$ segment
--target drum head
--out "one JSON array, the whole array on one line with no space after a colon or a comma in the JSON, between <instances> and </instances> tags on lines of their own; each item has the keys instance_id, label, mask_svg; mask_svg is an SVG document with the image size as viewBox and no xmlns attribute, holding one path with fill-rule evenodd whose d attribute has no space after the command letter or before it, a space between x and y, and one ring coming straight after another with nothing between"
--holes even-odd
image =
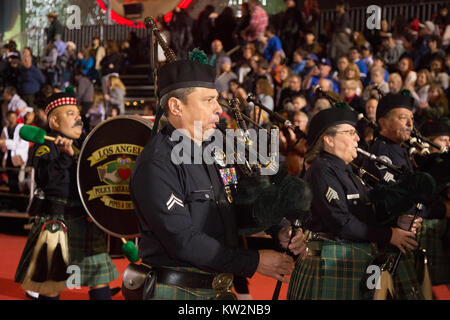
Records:
<instances>
[{"instance_id":1,"label":"drum head","mask_svg":"<svg viewBox=\"0 0 450 320\"><path fill-rule=\"evenodd\" d=\"M129 180L137 157L151 138L152 122L133 116L119 116L103 122L93 129L84 142L80 152L77 170L78 189L83 204L88 214L99 228L111 235L118 237L134 237L139 236L138 221L130 195L129 188Z\"/></svg>"}]
</instances>

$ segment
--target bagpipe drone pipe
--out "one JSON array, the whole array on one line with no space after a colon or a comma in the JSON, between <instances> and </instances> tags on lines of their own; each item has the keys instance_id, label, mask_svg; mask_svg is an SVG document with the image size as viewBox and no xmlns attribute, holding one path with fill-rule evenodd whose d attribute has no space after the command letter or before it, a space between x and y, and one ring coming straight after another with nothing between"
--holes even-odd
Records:
<instances>
[{"instance_id":1,"label":"bagpipe drone pipe","mask_svg":"<svg viewBox=\"0 0 450 320\"><path fill-rule=\"evenodd\" d=\"M436 189L436 181L429 173L420 171L412 172L404 168L397 167L381 158L366 151L358 148L356 152L370 161L374 161L383 166L393 174L399 176L396 183L388 184L378 179L375 175L356 165L352 164L370 180L372 188L369 191L369 197L373 210L376 212L379 225L391 225L396 222L398 217L416 205L416 210L409 229L411 229L414 220L419 214L423 208L423 204L429 201ZM393 279L397 271L402 254L399 250L396 254L384 249L375 257L371 264L379 267L382 272L377 285L370 289L367 284L370 276L368 273L361 281L361 294L364 299L386 299L390 298L394 299L397 297L393 283ZM348 103L343 102L333 103L333 107L352 110ZM377 126L374 124L373 128L378 130Z\"/></svg>"},{"instance_id":2,"label":"bagpipe drone pipe","mask_svg":"<svg viewBox=\"0 0 450 320\"><path fill-rule=\"evenodd\" d=\"M307 183L300 178L289 175L285 167L278 164L276 158L263 156L256 151L256 145L262 141L251 141L244 118L260 130L265 130L241 112L236 101L229 100L221 105L232 110L242 135L237 135L237 140L242 136L240 143L246 145L247 155L255 154L255 156L245 159L245 166L238 166L238 171L243 173L240 177L235 198L239 212L247 212L247 216L240 218L240 229L243 234L261 231L278 224L285 218L293 225L297 223L301 226L303 220L309 216L309 210L312 198L311 192ZM281 123L283 127L290 127L299 139L305 139L307 135L280 115L264 106L256 97L249 95L247 100L255 106L268 113L270 118L275 122ZM270 150L272 156L280 150ZM250 162L250 159L257 159L257 161ZM278 140L278 133L274 136ZM278 126L274 130L279 131Z\"/></svg>"},{"instance_id":3,"label":"bagpipe drone pipe","mask_svg":"<svg viewBox=\"0 0 450 320\"><path fill-rule=\"evenodd\" d=\"M392 184L386 184L370 172L352 163L353 166L362 174L370 180L373 187L369 192L370 199L374 207L377 212L384 212L390 216L397 216L409 209L416 203L426 201L434 192L436 183L432 176L428 173L419 171L415 172L410 172L405 168L398 167L386 161L382 158L368 152L358 147L357 150L358 154L370 161L373 161L385 167L394 174L400 176L399 182ZM337 108L350 110L357 113L347 102L337 102L329 97L333 107ZM371 121L359 113L358 118L369 122ZM314 90L321 92L327 96L319 87ZM377 125L373 124L374 129L379 130Z\"/></svg>"}]
</instances>

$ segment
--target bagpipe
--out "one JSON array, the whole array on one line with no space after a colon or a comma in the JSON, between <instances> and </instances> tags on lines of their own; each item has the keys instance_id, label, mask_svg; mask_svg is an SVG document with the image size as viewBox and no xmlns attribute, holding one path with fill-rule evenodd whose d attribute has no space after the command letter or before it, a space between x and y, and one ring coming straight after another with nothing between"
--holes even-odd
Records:
<instances>
[{"instance_id":1,"label":"bagpipe","mask_svg":"<svg viewBox=\"0 0 450 320\"><path fill-rule=\"evenodd\" d=\"M245 206L259 202L265 204L251 207L255 228L262 230L280 222L285 217L293 221L303 218L308 211L311 198L310 193L306 191L308 187L304 181L298 178L288 176L283 170L279 171L276 155L278 150L270 150L270 156L262 155L257 147L257 142L249 132L246 121L252 122L260 130L264 129L241 112L238 99L226 99L220 98L218 104L230 110L238 125L237 133L232 135L225 134L226 128L219 125L218 128L224 136L226 142L233 146L234 159L241 174L236 197L236 205ZM162 37L153 17L148 17L143 20L146 27L151 30L166 56L168 63L176 61L176 56ZM194 48L189 55L189 60L207 64L208 58L203 51ZM301 201L295 201L298 205L292 207L292 210L283 210L286 203L294 203L287 198L294 200L304 199ZM277 198L267 198L267 196L277 194ZM269 114L274 115L270 110L262 106ZM279 114L274 116L284 120ZM239 148L243 148L245 153L240 152ZM279 136L275 134L276 139Z\"/></svg>"},{"instance_id":2,"label":"bagpipe","mask_svg":"<svg viewBox=\"0 0 450 320\"><path fill-rule=\"evenodd\" d=\"M291 223L292 230L290 242L296 234L295 230L301 227L303 223L310 215L309 209L312 199L312 194L310 189L306 182L299 178L287 174L286 170L282 170L269 182L266 176L254 176L240 183L240 190L237 200L238 204L242 206L247 206L256 213L254 216L258 221L258 225L268 227L278 224L285 218ZM271 121L278 124L278 126L272 126L275 130L288 129L293 131L297 140L294 145L298 143L301 139L306 139L307 135L296 126L276 112L272 111L263 104L258 97L248 94L247 101L250 106L257 107L261 110L267 112ZM282 282L278 280L271 300L278 300ZM246 127L241 116L238 125ZM259 127L257 123L248 119L257 127Z\"/></svg>"},{"instance_id":3,"label":"bagpipe","mask_svg":"<svg viewBox=\"0 0 450 320\"><path fill-rule=\"evenodd\" d=\"M154 123L132 116L119 116L103 122L93 129L84 142L79 155L77 171L78 187L82 202L89 216L98 227L111 235L123 239L125 247L132 242L125 239L139 237L138 221L129 192L129 178L136 159L147 143L157 133L159 121L164 113L159 105ZM293 224L308 215L312 196L308 186L303 180L289 176L278 168L277 160L275 156L277 150L271 150L271 156L262 156L255 147L257 143L249 133L244 119L249 120L240 110L237 100L223 100L219 102L231 110L238 124L238 133L230 136L223 132L223 136L233 144L236 157L242 157L236 160L238 170L241 174L236 192L235 205L246 209L252 223L247 230L259 231L280 223L283 218L290 220ZM139 300L145 296L146 282L155 280L151 275L151 267L138 263L139 259L136 250L126 254L131 262L123 274L122 293L126 299ZM151 50L155 81L155 88L157 74L155 58L157 45L161 45L168 64L177 61L176 55L163 38L153 18L148 16L144 21L145 27L151 31L151 41L155 50ZM189 55L190 60L207 63L207 57L202 51L194 49ZM240 153L238 149L240 145L244 147L245 153ZM45 135L34 133L42 141ZM125 133L123 128L127 128Z\"/></svg>"},{"instance_id":4,"label":"bagpipe","mask_svg":"<svg viewBox=\"0 0 450 320\"><path fill-rule=\"evenodd\" d=\"M409 229L410 230L414 221L423 207L423 203L428 201L436 189L436 181L433 174L426 170L414 172L410 172L408 169L396 166L382 158L368 152L358 147L357 149L358 154L370 161L375 162L383 166L394 175L400 176L398 180L395 184L388 184L378 178L373 174L351 162L351 164L359 171L361 178L368 178L372 183L373 187L369 192L369 198L372 204L374 211L378 213L383 213L383 217L387 218L384 222L395 219L415 205L417 207ZM367 282L370 275L365 276L361 281L360 289L363 298L376 300L393 299L397 298L393 282L393 279L396 274L402 254L399 250L398 253L394 254L390 252L382 252L375 258L371 264L379 267L381 271L381 275L378 280L377 284L374 288L370 289ZM419 131L413 128L410 144L424 154L425 144L431 145L429 140L420 135ZM428 269L425 256L420 258L423 262L421 269L423 276L421 277L423 281L422 286L424 296L430 297L429 284ZM349 109L357 113L348 103L336 101L319 87L315 87L315 92L320 93L328 99L333 107ZM377 124L369 120L362 114L358 114L358 119L366 122L375 132L379 132L379 128Z\"/></svg>"},{"instance_id":5,"label":"bagpipe","mask_svg":"<svg viewBox=\"0 0 450 320\"><path fill-rule=\"evenodd\" d=\"M448 148L444 146L440 146L422 135L418 129L414 127L411 132L411 138L405 143L408 148L409 146L409 153L411 156L417 154L424 156L430 155L430 147L434 148L439 152L437 153L443 154L448 153Z\"/></svg>"}]
</instances>

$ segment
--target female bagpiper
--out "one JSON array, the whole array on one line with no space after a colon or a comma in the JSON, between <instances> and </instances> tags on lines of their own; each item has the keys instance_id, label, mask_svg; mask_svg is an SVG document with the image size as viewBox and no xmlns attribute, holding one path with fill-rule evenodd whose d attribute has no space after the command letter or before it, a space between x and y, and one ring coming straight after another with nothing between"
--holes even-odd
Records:
<instances>
[{"instance_id":1,"label":"female bagpiper","mask_svg":"<svg viewBox=\"0 0 450 320\"><path fill-rule=\"evenodd\" d=\"M313 195L311 210L311 219L305 225L305 236L309 235L312 240L308 243L309 255L304 261L298 258L288 289L288 299L362 299L360 285L368 267L377 254L376 243L392 244L402 250L415 248L418 244L414 239L416 229L421 221L417 219L411 232L398 228L377 225L377 215L373 210L368 197L368 189L352 171L350 164L357 156L358 136L355 128L356 114L349 110L334 108L321 111L312 118L308 138L308 149L305 160L312 165L306 172L305 179L310 185Z\"/></svg>"}]
</instances>

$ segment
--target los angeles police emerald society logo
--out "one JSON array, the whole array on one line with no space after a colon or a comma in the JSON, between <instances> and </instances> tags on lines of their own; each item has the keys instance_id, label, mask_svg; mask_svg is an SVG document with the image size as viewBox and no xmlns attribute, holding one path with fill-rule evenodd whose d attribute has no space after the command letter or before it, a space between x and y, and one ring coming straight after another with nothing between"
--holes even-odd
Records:
<instances>
[{"instance_id":1,"label":"los angeles police emerald society logo","mask_svg":"<svg viewBox=\"0 0 450 320\"><path fill-rule=\"evenodd\" d=\"M135 162L130 157L125 154L123 154L112 161L110 161L96 167L99 179L103 184L94 187L90 190L87 191L89 201L100 198L101 201L107 206L115 209L124 210L131 210L134 208L131 201L126 201L114 198L113 195L129 195L129 182L131 173ZM91 165L98 163L93 159L98 159L101 150L96 150L89 159L91 161ZM128 146L130 151L135 150L132 154L139 153L143 147L135 146ZM123 147L115 146L120 150L124 150Z\"/></svg>"},{"instance_id":2,"label":"los angeles police emerald society logo","mask_svg":"<svg viewBox=\"0 0 450 320\"><path fill-rule=\"evenodd\" d=\"M152 126L150 121L133 116L117 116L103 122L93 129L86 138L80 151L77 172L78 188L83 205L89 215L97 226L108 233L117 237L134 237L139 235L138 220L131 198L129 185L136 162L138 157L151 137Z\"/></svg>"}]
</instances>

